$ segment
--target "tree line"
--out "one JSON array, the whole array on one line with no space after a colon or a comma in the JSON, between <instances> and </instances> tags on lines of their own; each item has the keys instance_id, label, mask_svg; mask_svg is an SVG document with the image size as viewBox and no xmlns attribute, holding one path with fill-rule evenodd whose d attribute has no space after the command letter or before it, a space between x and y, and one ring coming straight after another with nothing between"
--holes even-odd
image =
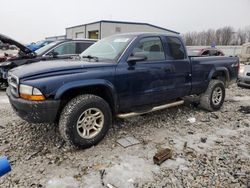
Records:
<instances>
[{"instance_id":1,"label":"tree line","mask_svg":"<svg viewBox=\"0 0 250 188\"><path fill-rule=\"evenodd\" d=\"M184 34L183 37L186 43L186 45L191 46L203 46L224 45L241 45L247 42L250 42L250 26L236 30L232 27L230 26L226 26L215 30L213 29L208 29L207 31L197 32L189 32Z\"/></svg>"}]
</instances>

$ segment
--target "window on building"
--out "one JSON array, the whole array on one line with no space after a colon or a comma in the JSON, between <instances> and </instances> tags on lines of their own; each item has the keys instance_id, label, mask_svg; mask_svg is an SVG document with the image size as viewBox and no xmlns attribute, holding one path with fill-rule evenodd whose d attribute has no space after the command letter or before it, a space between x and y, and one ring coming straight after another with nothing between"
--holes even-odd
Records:
<instances>
[{"instance_id":1,"label":"window on building","mask_svg":"<svg viewBox=\"0 0 250 188\"><path fill-rule=\"evenodd\" d=\"M97 30L93 31L89 31L88 33L90 34L88 35L90 39L98 39L99 37L99 31Z\"/></svg>"},{"instance_id":2,"label":"window on building","mask_svg":"<svg viewBox=\"0 0 250 188\"><path fill-rule=\"evenodd\" d=\"M140 40L139 42L132 52L132 56L138 55L142 55L146 56L148 61L161 60L165 60L165 55L162 44L161 39L158 37L150 37Z\"/></svg>"},{"instance_id":3,"label":"window on building","mask_svg":"<svg viewBox=\"0 0 250 188\"><path fill-rule=\"evenodd\" d=\"M121 31L121 27L116 27L115 30L115 32L120 33Z\"/></svg>"}]
</instances>

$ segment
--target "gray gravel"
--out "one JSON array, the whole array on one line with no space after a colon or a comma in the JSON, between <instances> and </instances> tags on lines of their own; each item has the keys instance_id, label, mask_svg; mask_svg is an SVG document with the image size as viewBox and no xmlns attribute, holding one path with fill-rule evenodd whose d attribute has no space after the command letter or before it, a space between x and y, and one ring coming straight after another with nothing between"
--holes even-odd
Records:
<instances>
[{"instance_id":1,"label":"gray gravel","mask_svg":"<svg viewBox=\"0 0 250 188\"><path fill-rule=\"evenodd\" d=\"M242 187L246 188L250 181L250 89L240 89L234 84L227 91L226 101L223 108L219 111L211 113L189 105L182 106L121 121L116 121L109 133L99 145L86 150L77 150L66 145L58 135L57 125L29 124L17 117L11 109L4 92L0 92L0 156L8 156L13 168L11 173L0 178L0 187L61 187L104 187L108 184L121 188L135 187ZM173 157L159 166L153 164L153 156L160 148L173 148ZM116 140L127 136L133 136L142 143L125 149L117 144Z\"/></svg>"}]
</instances>

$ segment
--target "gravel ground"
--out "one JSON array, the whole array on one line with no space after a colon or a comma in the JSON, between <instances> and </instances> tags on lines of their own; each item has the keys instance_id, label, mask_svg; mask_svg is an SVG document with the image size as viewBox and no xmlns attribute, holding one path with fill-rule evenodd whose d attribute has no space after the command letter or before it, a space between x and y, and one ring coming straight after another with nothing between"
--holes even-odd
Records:
<instances>
[{"instance_id":1,"label":"gravel ground","mask_svg":"<svg viewBox=\"0 0 250 188\"><path fill-rule=\"evenodd\" d=\"M15 115L10 106L4 92L0 92L0 156L8 156L13 168L12 172L0 178L0 187L61 187L105 187L110 184L118 188L139 187L222 187L232 188L250 186L250 94L250 89L241 89L234 85L227 90L226 102L220 111L210 113L189 105L182 106L153 113L121 121L116 121L106 137L98 146L83 150L78 150L69 146L63 142L58 134L57 126L40 124L36 125L26 123ZM173 149L173 157L159 166L154 164L152 158L159 149L167 147ZM115 140L132 135L142 143L124 149ZM189 122L188 118L195 118L195 122Z\"/></svg>"}]
</instances>

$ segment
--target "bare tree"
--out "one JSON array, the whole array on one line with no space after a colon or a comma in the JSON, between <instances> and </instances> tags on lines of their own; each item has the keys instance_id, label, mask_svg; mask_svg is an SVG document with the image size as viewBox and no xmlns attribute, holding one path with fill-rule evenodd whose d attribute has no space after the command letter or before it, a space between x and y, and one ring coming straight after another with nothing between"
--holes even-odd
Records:
<instances>
[{"instance_id":1,"label":"bare tree","mask_svg":"<svg viewBox=\"0 0 250 188\"><path fill-rule=\"evenodd\" d=\"M217 29L215 33L215 39L216 45L222 45L222 36L221 38L222 34L222 29Z\"/></svg>"},{"instance_id":2,"label":"bare tree","mask_svg":"<svg viewBox=\"0 0 250 188\"><path fill-rule=\"evenodd\" d=\"M211 44L215 43L216 39L215 35L215 31L211 29L209 29L206 33L206 44L204 45L213 45Z\"/></svg>"},{"instance_id":3,"label":"bare tree","mask_svg":"<svg viewBox=\"0 0 250 188\"><path fill-rule=\"evenodd\" d=\"M224 26L226 27L223 27L221 31L222 31L221 36L221 44L224 45L229 45L233 37L234 32L232 27L228 26Z\"/></svg>"},{"instance_id":4,"label":"bare tree","mask_svg":"<svg viewBox=\"0 0 250 188\"><path fill-rule=\"evenodd\" d=\"M204 45L208 46L213 44L220 45L241 45L247 42L250 42L250 26L247 27L243 29L241 28L236 31L235 33L233 28L229 26L225 26L216 30L210 29L206 31L198 32L189 32L183 35L184 40L185 40L187 45Z\"/></svg>"},{"instance_id":5,"label":"bare tree","mask_svg":"<svg viewBox=\"0 0 250 188\"><path fill-rule=\"evenodd\" d=\"M246 27L245 31L246 33L246 41L244 42L250 42L250 26Z\"/></svg>"},{"instance_id":6,"label":"bare tree","mask_svg":"<svg viewBox=\"0 0 250 188\"><path fill-rule=\"evenodd\" d=\"M189 46L196 45L194 35L193 37L193 33L189 32L185 34L184 37L186 44L187 45Z\"/></svg>"},{"instance_id":7,"label":"bare tree","mask_svg":"<svg viewBox=\"0 0 250 188\"><path fill-rule=\"evenodd\" d=\"M236 37L237 41L236 41L238 45L240 45L244 44L247 40L247 30L245 29L246 30L239 29L237 32Z\"/></svg>"}]
</instances>

